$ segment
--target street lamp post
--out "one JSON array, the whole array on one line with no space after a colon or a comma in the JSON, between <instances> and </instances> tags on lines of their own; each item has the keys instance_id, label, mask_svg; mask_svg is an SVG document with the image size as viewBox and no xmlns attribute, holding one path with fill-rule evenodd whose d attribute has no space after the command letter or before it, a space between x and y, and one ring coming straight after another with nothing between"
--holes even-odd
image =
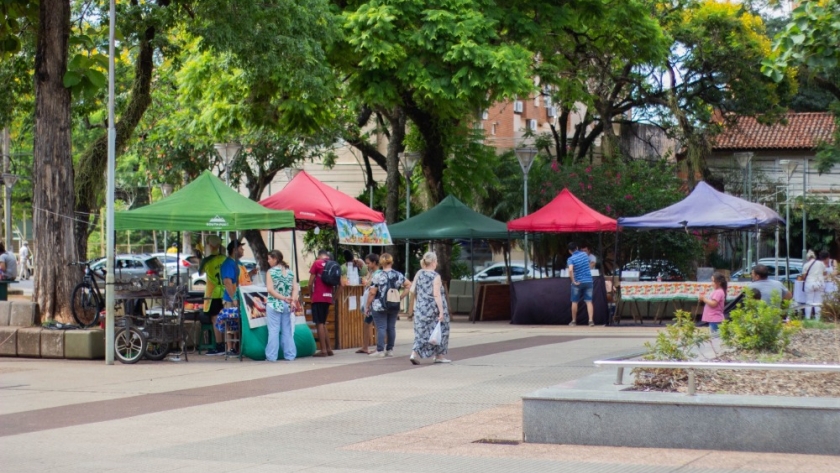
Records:
<instances>
[{"instance_id":1,"label":"street lamp post","mask_svg":"<svg viewBox=\"0 0 840 473\"><path fill-rule=\"evenodd\" d=\"M751 161L754 155L754 152L740 152L738 153L734 153L734 156L742 170L744 171L744 191L743 195L751 202ZM744 240L744 247L746 251L746 260L744 265L745 269L750 267L752 256L752 243L748 234Z\"/></svg>"},{"instance_id":2,"label":"street lamp post","mask_svg":"<svg viewBox=\"0 0 840 473\"><path fill-rule=\"evenodd\" d=\"M12 212L11 201L12 189L18 178L17 174L3 173L2 176L5 187L5 246L8 251L12 251Z\"/></svg>"},{"instance_id":3,"label":"street lamp post","mask_svg":"<svg viewBox=\"0 0 840 473\"><path fill-rule=\"evenodd\" d=\"M167 183L163 183L160 187L161 192L164 198L168 197L172 192L174 190L172 185ZM168 254L168 232L164 229L164 255ZM180 263L175 267L178 267L178 271L180 272ZM164 263L164 272L166 272L166 266ZM165 277L168 278L169 274L165 274Z\"/></svg>"},{"instance_id":4,"label":"street lamp post","mask_svg":"<svg viewBox=\"0 0 840 473\"><path fill-rule=\"evenodd\" d=\"M523 217L528 215L528 177L529 171L538 152L537 148L531 147L522 147L515 150L516 155L523 173ZM527 279L530 273L528 262L529 252L527 231L524 234L524 243L523 247L524 253L525 278Z\"/></svg>"},{"instance_id":5,"label":"street lamp post","mask_svg":"<svg viewBox=\"0 0 840 473\"><path fill-rule=\"evenodd\" d=\"M230 165L241 149L241 145L233 142L227 143L218 143L214 145L214 147L217 153L223 160L225 167L225 181L226 185L230 186ZM229 244L231 240L231 232L227 232Z\"/></svg>"},{"instance_id":6,"label":"street lamp post","mask_svg":"<svg viewBox=\"0 0 840 473\"><path fill-rule=\"evenodd\" d=\"M787 179L787 185L785 193L786 199L786 229L785 233L786 241L786 276L789 280L790 270L790 266L789 262L790 256L790 227L789 229L790 221L790 183L792 176L799 164L793 160L780 160L780 164L785 172Z\"/></svg>"},{"instance_id":7,"label":"street lamp post","mask_svg":"<svg viewBox=\"0 0 840 473\"><path fill-rule=\"evenodd\" d=\"M399 154L399 158L405 175L406 183L406 220L410 219L410 197L411 177L413 173L413 169L421 158L421 154L416 152L404 152ZM406 278L410 277L410 259L409 242L406 240L405 247L405 274Z\"/></svg>"}]
</instances>

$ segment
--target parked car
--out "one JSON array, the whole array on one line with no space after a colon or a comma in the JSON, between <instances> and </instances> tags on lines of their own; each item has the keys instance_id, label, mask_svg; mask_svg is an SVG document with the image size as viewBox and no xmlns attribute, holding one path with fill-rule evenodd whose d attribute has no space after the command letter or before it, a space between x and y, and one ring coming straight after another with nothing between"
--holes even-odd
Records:
<instances>
[{"instance_id":1,"label":"parked car","mask_svg":"<svg viewBox=\"0 0 840 473\"><path fill-rule=\"evenodd\" d=\"M507 282L507 275L505 263L501 262L492 265L482 270L475 274L475 280L478 282L496 282L503 283ZM523 261L512 261L510 265L511 277L511 281L520 281L524 279L526 272L525 266ZM547 277L540 269L532 264L529 273L529 278L540 278ZM460 278L463 280L472 280L470 276Z\"/></svg>"},{"instance_id":2,"label":"parked car","mask_svg":"<svg viewBox=\"0 0 840 473\"><path fill-rule=\"evenodd\" d=\"M676 265L667 260L634 260L622 266L622 271L639 271L639 281L684 281L685 277Z\"/></svg>"},{"instance_id":3,"label":"parked car","mask_svg":"<svg viewBox=\"0 0 840 473\"><path fill-rule=\"evenodd\" d=\"M165 269L165 273L168 275L173 275L179 272L185 275L185 274L189 273L192 265L187 258L188 255L180 254L180 255L172 253L154 253L151 256L157 257L162 262Z\"/></svg>"},{"instance_id":4,"label":"parked car","mask_svg":"<svg viewBox=\"0 0 840 473\"><path fill-rule=\"evenodd\" d=\"M203 273L199 273L196 271L191 277L191 283L193 287L198 286L202 286L206 285L206 275ZM247 270L250 271L257 267L256 261L252 259L240 259L240 263L244 265Z\"/></svg>"},{"instance_id":5,"label":"parked car","mask_svg":"<svg viewBox=\"0 0 840 473\"><path fill-rule=\"evenodd\" d=\"M769 270L769 275L768 279L774 279L784 282L793 281L801 274L803 266L803 259L795 258L789 259L790 271L790 276L786 275L786 259L779 257L778 262L779 267L777 271L776 265L777 261L776 258L763 258L759 259L758 263L767 266ZM735 272L731 276L732 281L745 280L750 280L752 269L755 265L751 265L749 271L745 268Z\"/></svg>"},{"instance_id":6,"label":"parked car","mask_svg":"<svg viewBox=\"0 0 840 473\"><path fill-rule=\"evenodd\" d=\"M164 268L162 263L154 256L147 254L120 254L115 256L115 282L128 283L137 278L156 277L162 277ZM106 258L102 258L91 264L91 269L97 274L101 275L106 266Z\"/></svg>"}]
</instances>

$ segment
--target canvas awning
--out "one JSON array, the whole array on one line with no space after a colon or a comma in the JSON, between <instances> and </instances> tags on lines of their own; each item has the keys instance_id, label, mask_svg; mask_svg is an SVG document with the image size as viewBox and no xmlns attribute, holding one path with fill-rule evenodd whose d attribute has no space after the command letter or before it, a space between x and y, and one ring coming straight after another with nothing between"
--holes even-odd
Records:
<instances>
[{"instance_id":1,"label":"canvas awning","mask_svg":"<svg viewBox=\"0 0 840 473\"><path fill-rule=\"evenodd\" d=\"M335 226L335 218L339 217L348 220L378 223L386 221L384 215L380 212L371 209L366 205L358 200L325 184L304 171L300 171L283 189L258 202L264 207L277 210L286 210L294 212L297 229L307 229L317 226Z\"/></svg>"},{"instance_id":2,"label":"canvas awning","mask_svg":"<svg viewBox=\"0 0 840 473\"><path fill-rule=\"evenodd\" d=\"M115 212L115 230L201 231L230 231L254 229L282 229L295 227L293 212L268 209L233 190L209 171L205 171L196 179L175 193L155 203L134 210Z\"/></svg>"},{"instance_id":3,"label":"canvas awning","mask_svg":"<svg viewBox=\"0 0 840 473\"><path fill-rule=\"evenodd\" d=\"M685 199L665 208L637 217L623 217L618 219L618 226L625 228L652 229L682 229L686 228L725 229L749 229L786 223L778 213L763 205L747 201L734 196L717 191L702 180Z\"/></svg>"},{"instance_id":4,"label":"canvas awning","mask_svg":"<svg viewBox=\"0 0 840 473\"><path fill-rule=\"evenodd\" d=\"M568 190L564 188L553 200L543 207L530 215L507 222L507 228L512 231L541 232L553 232L557 233L574 232L585 232L616 231L617 227L616 220L601 214L589 207L581 201Z\"/></svg>"},{"instance_id":5,"label":"canvas awning","mask_svg":"<svg viewBox=\"0 0 840 473\"><path fill-rule=\"evenodd\" d=\"M389 226L392 239L412 239L425 240L448 239L508 239L507 227L505 223L483 215L469 208L455 197L450 195L445 198L436 206L416 216L399 223Z\"/></svg>"}]
</instances>

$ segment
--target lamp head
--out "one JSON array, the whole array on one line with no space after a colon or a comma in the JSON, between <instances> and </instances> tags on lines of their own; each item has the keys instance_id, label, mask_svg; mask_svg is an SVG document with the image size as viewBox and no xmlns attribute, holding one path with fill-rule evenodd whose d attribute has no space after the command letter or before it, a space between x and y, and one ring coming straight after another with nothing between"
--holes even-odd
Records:
<instances>
[{"instance_id":1,"label":"lamp head","mask_svg":"<svg viewBox=\"0 0 840 473\"><path fill-rule=\"evenodd\" d=\"M788 180L790 180L793 174L798 166L798 162L794 160L780 160L779 163L782 168L786 174Z\"/></svg>"},{"instance_id":2,"label":"lamp head","mask_svg":"<svg viewBox=\"0 0 840 473\"><path fill-rule=\"evenodd\" d=\"M741 168L746 169L754 155L754 152L738 152L733 155Z\"/></svg>"},{"instance_id":3,"label":"lamp head","mask_svg":"<svg viewBox=\"0 0 840 473\"><path fill-rule=\"evenodd\" d=\"M404 174L411 176L414 168L421 158L421 154L417 152L404 152L399 154L400 163L402 164Z\"/></svg>"},{"instance_id":4,"label":"lamp head","mask_svg":"<svg viewBox=\"0 0 840 473\"><path fill-rule=\"evenodd\" d=\"M533 147L521 147L515 149L515 153L522 169L525 174L528 173L538 152L537 148Z\"/></svg>"}]
</instances>

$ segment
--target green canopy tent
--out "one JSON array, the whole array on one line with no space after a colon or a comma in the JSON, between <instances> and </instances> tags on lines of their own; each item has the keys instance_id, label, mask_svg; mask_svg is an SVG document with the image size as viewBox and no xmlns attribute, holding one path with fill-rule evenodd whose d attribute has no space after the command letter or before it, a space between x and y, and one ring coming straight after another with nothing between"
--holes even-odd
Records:
<instances>
[{"instance_id":1,"label":"green canopy tent","mask_svg":"<svg viewBox=\"0 0 840 473\"><path fill-rule=\"evenodd\" d=\"M294 212L269 209L233 190L209 171L205 171L197 179L173 194L155 203L134 210L115 212L115 230L212 231L231 231L255 229L280 229L295 228Z\"/></svg>"},{"instance_id":2,"label":"green canopy tent","mask_svg":"<svg viewBox=\"0 0 840 473\"><path fill-rule=\"evenodd\" d=\"M235 191L209 171L205 171L196 179L175 193L155 203L134 210L115 212L115 230L146 230L222 232L255 229L290 229L295 227L294 212L269 209ZM267 330L262 326L262 333L253 334L248 331L243 331L243 354L249 344L258 345L258 343L249 343L249 338L258 337L267 338ZM242 327L248 326L247 315L241 315Z\"/></svg>"},{"instance_id":3,"label":"green canopy tent","mask_svg":"<svg viewBox=\"0 0 840 473\"><path fill-rule=\"evenodd\" d=\"M389 229L392 239L440 240L449 239L469 239L471 250L471 267L475 267L472 254L473 239L505 240L510 238L506 223L491 218L474 211L455 197L450 195L433 208L397 224L390 225ZM475 280L473 276L473 293L475 293ZM474 323L474 309L471 317Z\"/></svg>"}]
</instances>

